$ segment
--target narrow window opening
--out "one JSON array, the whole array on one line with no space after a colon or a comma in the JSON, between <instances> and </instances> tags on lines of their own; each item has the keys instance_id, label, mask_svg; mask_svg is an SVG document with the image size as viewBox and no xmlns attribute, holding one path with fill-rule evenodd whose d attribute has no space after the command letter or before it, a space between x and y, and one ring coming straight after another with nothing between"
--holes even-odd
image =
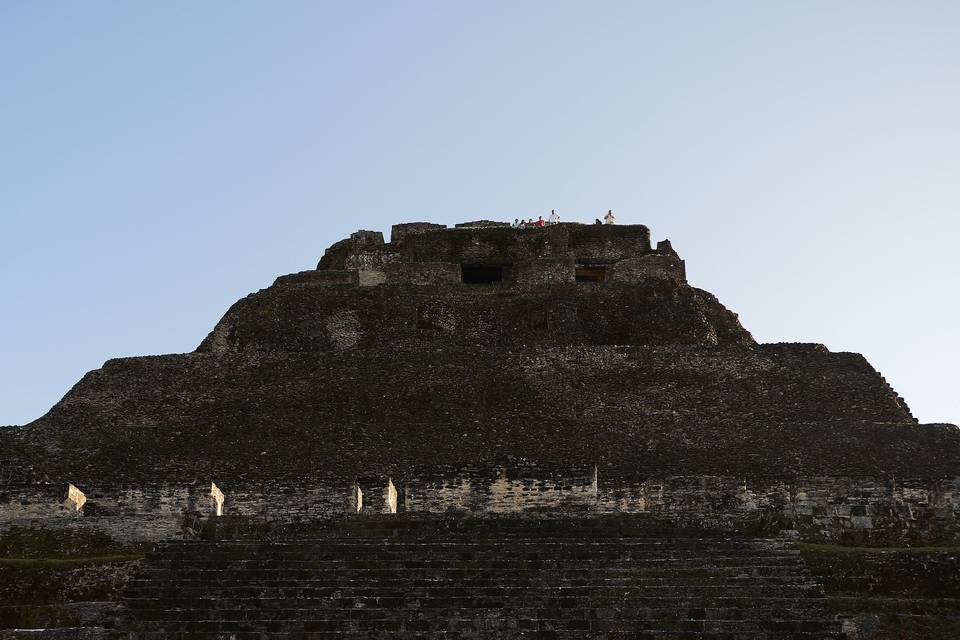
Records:
<instances>
[{"instance_id":1,"label":"narrow window opening","mask_svg":"<svg viewBox=\"0 0 960 640\"><path fill-rule=\"evenodd\" d=\"M584 266L577 266L575 269L575 278L577 282L603 282L606 278L606 267Z\"/></svg>"},{"instance_id":2,"label":"narrow window opening","mask_svg":"<svg viewBox=\"0 0 960 640\"><path fill-rule=\"evenodd\" d=\"M503 266L499 265L494 266L482 265L462 265L461 270L463 284L491 284L498 283L503 281Z\"/></svg>"},{"instance_id":3,"label":"narrow window opening","mask_svg":"<svg viewBox=\"0 0 960 640\"><path fill-rule=\"evenodd\" d=\"M69 483L67 491L67 495L68 501L74 505L76 512L80 512L87 501L85 494L74 485Z\"/></svg>"},{"instance_id":4,"label":"narrow window opening","mask_svg":"<svg viewBox=\"0 0 960 640\"><path fill-rule=\"evenodd\" d=\"M397 491L392 479L388 479L388 482L384 492L385 512L393 514L397 513L397 500L398 496Z\"/></svg>"},{"instance_id":5,"label":"narrow window opening","mask_svg":"<svg viewBox=\"0 0 960 640\"><path fill-rule=\"evenodd\" d=\"M352 506L355 513L361 513L363 510L363 492L358 484L354 484L352 490Z\"/></svg>"},{"instance_id":6,"label":"narrow window opening","mask_svg":"<svg viewBox=\"0 0 960 640\"><path fill-rule=\"evenodd\" d=\"M211 489L210 493L211 501L211 507L216 517L219 517L223 515L223 506L225 497L223 493L215 483L211 483Z\"/></svg>"}]
</instances>

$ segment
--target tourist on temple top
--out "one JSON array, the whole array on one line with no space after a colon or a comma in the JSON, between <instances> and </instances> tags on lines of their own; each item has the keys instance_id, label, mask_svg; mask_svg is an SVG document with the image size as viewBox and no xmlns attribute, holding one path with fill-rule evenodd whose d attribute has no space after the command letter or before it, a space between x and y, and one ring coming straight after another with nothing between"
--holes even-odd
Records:
<instances>
[{"instance_id":1,"label":"tourist on temple top","mask_svg":"<svg viewBox=\"0 0 960 640\"><path fill-rule=\"evenodd\" d=\"M554 211L556 210L551 209L551 213L548 220L548 223L552 225L552 224L556 224L560 221L560 216Z\"/></svg>"},{"instance_id":2,"label":"tourist on temple top","mask_svg":"<svg viewBox=\"0 0 960 640\"><path fill-rule=\"evenodd\" d=\"M612 225L616 222L616 218L612 211L613 210L609 210L604 218L604 223L608 225Z\"/></svg>"},{"instance_id":3,"label":"tourist on temple top","mask_svg":"<svg viewBox=\"0 0 960 640\"><path fill-rule=\"evenodd\" d=\"M595 225L601 225L603 224L599 218L595 218L594 226Z\"/></svg>"},{"instance_id":4,"label":"tourist on temple top","mask_svg":"<svg viewBox=\"0 0 960 640\"><path fill-rule=\"evenodd\" d=\"M519 219L515 219L511 226L511 227L515 229L520 227L521 225L519 221Z\"/></svg>"},{"instance_id":5,"label":"tourist on temple top","mask_svg":"<svg viewBox=\"0 0 960 640\"><path fill-rule=\"evenodd\" d=\"M535 226L539 228L545 226L545 222L542 216L540 216L535 224Z\"/></svg>"}]
</instances>

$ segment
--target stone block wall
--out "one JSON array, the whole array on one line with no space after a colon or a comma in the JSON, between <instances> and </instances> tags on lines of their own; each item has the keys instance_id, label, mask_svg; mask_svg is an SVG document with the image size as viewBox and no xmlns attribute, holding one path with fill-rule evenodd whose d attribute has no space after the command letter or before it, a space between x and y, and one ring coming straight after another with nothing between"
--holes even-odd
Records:
<instances>
[{"instance_id":1,"label":"stone block wall","mask_svg":"<svg viewBox=\"0 0 960 640\"><path fill-rule=\"evenodd\" d=\"M247 484L218 483L224 492L223 516L243 516L261 522L291 523L338 518L357 512L358 490L363 495L361 513L455 513L477 515L548 513L583 515L626 513L652 513L696 526L752 529L768 535L788 528L807 541L867 544L919 544L960 542L960 477L920 482L859 478L737 478L729 476L677 476L645 479L605 478L601 468L552 469L487 467L431 471L403 478L369 476L353 480L334 478L302 484L278 482ZM0 495L0 530L20 526L106 531L116 541L156 540L178 536L198 517L216 517L209 484L176 486L166 484L140 487L83 487L88 501L80 512L62 500L64 487L53 485L27 485L5 488Z\"/></svg>"},{"instance_id":2,"label":"stone block wall","mask_svg":"<svg viewBox=\"0 0 960 640\"><path fill-rule=\"evenodd\" d=\"M274 286L283 287L352 287L359 285L357 270L327 270L323 271L311 270L278 277L274 282Z\"/></svg>"},{"instance_id":3,"label":"stone block wall","mask_svg":"<svg viewBox=\"0 0 960 640\"><path fill-rule=\"evenodd\" d=\"M561 258L572 254L579 263L606 264L651 253L650 230L643 225L599 226L566 223L531 229L511 229L507 223L478 222L460 224L452 229L428 223L394 225L389 244L382 244L382 235L376 232L360 231L328 248L318 263L318 270L340 270L396 261L411 262L447 262L459 264L509 265L531 258Z\"/></svg>"},{"instance_id":4,"label":"stone block wall","mask_svg":"<svg viewBox=\"0 0 960 640\"><path fill-rule=\"evenodd\" d=\"M412 223L393 224L391 230L390 239L391 243L396 243L403 242L408 236L416 234L443 230L447 228L446 225L423 222L414 222Z\"/></svg>"},{"instance_id":5,"label":"stone block wall","mask_svg":"<svg viewBox=\"0 0 960 640\"><path fill-rule=\"evenodd\" d=\"M668 241L660 241L655 252L651 248L649 229L642 225L624 226L602 226L565 223L530 229L512 229L507 222L475 221L456 225L453 229L430 223L413 223L393 225L390 244L384 244L379 233L361 230L329 248L318 264L318 270L340 272L357 270L360 284L365 286L413 284L417 286L457 284L458 280L449 276L439 265L484 265L510 268L511 276L506 283L524 286L543 285L573 282L572 263L610 268L610 281L631 283L649 279L670 280L683 285L686 281L684 264Z\"/></svg>"},{"instance_id":6,"label":"stone block wall","mask_svg":"<svg viewBox=\"0 0 960 640\"><path fill-rule=\"evenodd\" d=\"M359 270L359 280L360 286L377 286L382 284L397 286L407 285L420 287L425 286L439 286L460 284L461 279L460 266L456 264L439 262L427 263L417 263L395 262L370 267Z\"/></svg>"},{"instance_id":7,"label":"stone block wall","mask_svg":"<svg viewBox=\"0 0 960 640\"><path fill-rule=\"evenodd\" d=\"M464 228L510 228L511 226L510 222L505 222L486 220L478 220L476 221L471 221L455 224L455 228L459 229Z\"/></svg>"},{"instance_id":8,"label":"stone block wall","mask_svg":"<svg viewBox=\"0 0 960 640\"><path fill-rule=\"evenodd\" d=\"M686 278L684 261L673 255L648 254L643 256L622 260L615 263L609 268L609 280L613 282L621 282L626 283L642 281L648 279L656 279L671 280L681 284L686 283Z\"/></svg>"},{"instance_id":9,"label":"stone block wall","mask_svg":"<svg viewBox=\"0 0 960 640\"><path fill-rule=\"evenodd\" d=\"M521 261L513 265L512 272L512 284L523 286L537 286L570 283L574 282L574 260L572 256L566 257L544 258L533 258Z\"/></svg>"}]
</instances>

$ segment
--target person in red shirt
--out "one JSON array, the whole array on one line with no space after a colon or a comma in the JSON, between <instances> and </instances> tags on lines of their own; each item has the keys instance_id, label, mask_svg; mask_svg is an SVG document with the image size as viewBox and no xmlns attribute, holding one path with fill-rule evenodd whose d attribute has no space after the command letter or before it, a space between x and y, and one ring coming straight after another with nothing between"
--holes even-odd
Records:
<instances>
[{"instance_id":1,"label":"person in red shirt","mask_svg":"<svg viewBox=\"0 0 960 640\"><path fill-rule=\"evenodd\" d=\"M542 216L539 216L539 218L535 224L536 227L543 227L545 226L545 222Z\"/></svg>"}]
</instances>

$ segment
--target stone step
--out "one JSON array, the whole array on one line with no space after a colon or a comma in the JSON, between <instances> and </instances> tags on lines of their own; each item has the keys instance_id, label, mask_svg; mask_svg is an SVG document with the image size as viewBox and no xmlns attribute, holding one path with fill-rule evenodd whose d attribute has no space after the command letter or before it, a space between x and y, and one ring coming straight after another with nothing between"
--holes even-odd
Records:
<instances>
[{"instance_id":1,"label":"stone step","mask_svg":"<svg viewBox=\"0 0 960 640\"><path fill-rule=\"evenodd\" d=\"M692 600L702 597L707 605L722 597L744 601L763 597L801 599L820 596L819 587L814 585L805 588L791 587L754 587L735 589L722 586L693 589L685 587L663 587L641 591L628 585L617 587L621 592L633 589L633 597L654 597L677 600ZM230 598L215 594L212 598L131 598L124 601L132 611L152 607L168 609L191 608L203 605L210 609L235 607L243 600L252 609L257 609L256 598ZM421 608L451 606L488 606L492 599L462 597L458 598L425 598L417 599ZM529 595L523 602L542 606L552 601L547 594L542 600ZM350 593L349 589L344 589L341 597L336 599L355 597L379 597L375 594ZM612 596L609 587L605 593L599 589L594 590L595 598L604 598L607 603ZM557 593L553 599L589 598L592 596L579 596ZM590 607L590 600L579 605Z\"/></svg>"},{"instance_id":2,"label":"stone step","mask_svg":"<svg viewBox=\"0 0 960 640\"><path fill-rule=\"evenodd\" d=\"M239 596L214 594L206 597L128 597L124 602L131 609L182 609L205 608L211 611L227 609L278 609L283 608L302 609L309 608L329 610L392 609L410 608L427 609L460 607L467 608L511 607L542 608L597 608L614 605L622 609L665 608L676 602L675 608L687 610L742 608L760 604L770 607L803 609L823 606L824 601L817 595L797 601L794 594L772 593L768 595L738 594L716 590L711 594L699 593L678 594L670 590L603 589L585 588L574 594L558 591L547 591L517 595L497 594L492 588L484 594L426 596L417 593L409 594L398 591L384 595L334 594L329 597L308 594L293 596L261 595Z\"/></svg>"},{"instance_id":3,"label":"stone step","mask_svg":"<svg viewBox=\"0 0 960 640\"><path fill-rule=\"evenodd\" d=\"M564 640L578 638L650 640L707 639L768 640L837 638L840 629L827 610L821 589L811 577L799 553L781 539L754 540L728 533L666 530L623 519L571 519L493 518L474 521L447 517L419 521L382 519L342 521L275 542L252 537L209 541L173 541L159 546L128 585L124 601L130 611L131 640L151 640L155 637L211 640L361 638L371 640L403 638Z\"/></svg>"},{"instance_id":4,"label":"stone step","mask_svg":"<svg viewBox=\"0 0 960 640\"><path fill-rule=\"evenodd\" d=\"M121 603L109 601L84 601L36 605L4 605L0 600L0 629L25 628L80 628L85 626L111 628L116 626L117 618L124 612Z\"/></svg>"},{"instance_id":5,"label":"stone step","mask_svg":"<svg viewBox=\"0 0 960 640\"><path fill-rule=\"evenodd\" d=\"M839 632L769 632L748 634L738 633L686 631L644 632L635 630L594 632L580 630L570 631L509 630L498 632L495 637L499 640L843 640L844 636ZM467 632L456 631L423 633L418 631L400 632L395 631L373 632L306 632L260 631L232 632L228 634L211 634L207 632L194 632L144 631L130 634L129 640L464 640L488 637L475 630Z\"/></svg>"},{"instance_id":6,"label":"stone step","mask_svg":"<svg viewBox=\"0 0 960 640\"><path fill-rule=\"evenodd\" d=\"M255 606L257 601L265 602L287 600L326 602L332 607L364 608L370 606L393 607L451 598L503 602L508 605L549 606L572 607L585 598L591 606L616 604L638 607L663 607L665 602L677 602L678 606L690 608L719 607L747 607L755 603L764 603L768 606L787 606L792 602L794 607L820 606L825 602L823 594L815 593L798 601L792 592L788 595L766 592L761 596L714 589L712 593L688 593L678 596L673 590L665 589L638 590L633 588L595 586L509 590L488 586L456 591L449 589L355 589L339 587L316 589L293 588L288 592L273 594L269 590L247 587L226 595L217 593L199 596L186 593L177 598L127 597L124 602L133 605L147 605L152 602L179 607L194 607L201 603L212 608L221 603L223 608L235 602L248 602Z\"/></svg>"},{"instance_id":7,"label":"stone step","mask_svg":"<svg viewBox=\"0 0 960 640\"><path fill-rule=\"evenodd\" d=\"M428 538L418 539L379 539L365 540L330 538L300 539L279 541L245 540L221 540L213 541L191 540L161 542L157 547L158 552L169 553L179 550L207 552L218 549L236 549L244 552L321 547L359 548L380 547L427 547L485 548L494 547L517 548L531 547L538 549L565 547L598 548L608 546L643 547L674 549L687 548L725 548L780 549L789 548L789 543L776 539L708 538L614 538L607 539L534 537L530 538L504 538L499 536L487 539L472 537L464 540Z\"/></svg>"},{"instance_id":8,"label":"stone step","mask_svg":"<svg viewBox=\"0 0 960 640\"><path fill-rule=\"evenodd\" d=\"M197 601L173 608L148 606L136 611L139 620L181 619L186 620L245 620L287 618L360 619L375 619L403 612L421 619L446 619L452 617L501 616L560 619L670 619L737 620L754 617L785 620L815 618L824 610L825 602L814 603L801 607L785 599L770 598L753 600L753 608L738 606L720 606L716 603L698 606L664 598L657 601L626 600L618 603L615 609L605 610L599 604L609 605L614 603L568 602L559 599L549 604L516 602L493 598L479 598L467 603L449 601L421 607L414 602L385 602L359 607L308 599L294 599L266 602L259 608L252 598L248 603L234 602L215 603L212 607L203 606Z\"/></svg>"},{"instance_id":9,"label":"stone step","mask_svg":"<svg viewBox=\"0 0 960 640\"><path fill-rule=\"evenodd\" d=\"M138 627L145 629L160 626L173 629L186 622L224 623L233 622L235 627L284 620L302 623L317 622L330 623L327 627L312 626L308 630L333 630L354 628L349 625L363 624L364 628L376 627L379 621L400 621L406 624L406 630L415 625L429 623L441 630L449 620L500 621L508 628L519 620L562 621L561 627L571 621L595 622L589 628L596 630L603 624L607 629L645 627L652 624L669 626L676 622L699 623L699 627L717 630L730 630L739 622L748 622L752 624L758 620L771 623L767 628L786 629L791 622L806 630L834 625L833 621L816 611L752 610L729 610L723 614L712 611L696 616L686 615L684 610L645 610L634 613L622 612L600 618L596 609L563 609L557 610L484 608L467 611L460 610L408 611L401 615L395 610L361 610L352 615L331 615L325 612L289 609L266 612L262 617L245 616L243 611L228 610L211 612L204 610L154 610L138 615Z\"/></svg>"},{"instance_id":10,"label":"stone step","mask_svg":"<svg viewBox=\"0 0 960 640\"><path fill-rule=\"evenodd\" d=\"M146 570L138 572L128 583L132 586L161 582L187 587L251 585L249 586L287 586L299 584L314 587L330 585L377 586L397 582L412 585L419 581L435 586L456 586L459 582L466 586L482 586L486 583L506 587L512 586L525 587L542 585L569 586L573 583L626 584L656 583L693 584L741 583L806 582L814 580L807 572L787 567L774 567L754 571L752 567L747 565L740 567L727 567L715 572L708 568L685 567L684 571L671 572L669 566L652 569L626 568L620 570L594 571L587 569L552 571L548 568L532 570L488 569L378 569L324 571L320 570L282 570L226 571L185 569L181 571L172 569Z\"/></svg>"},{"instance_id":11,"label":"stone step","mask_svg":"<svg viewBox=\"0 0 960 640\"><path fill-rule=\"evenodd\" d=\"M255 558L240 556L235 557L186 559L165 557L151 558L148 567L156 569L177 569L185 567L200 569L226 567L232 570L264 570L284 568L322 569L326 570L343 569L369 569L373 568L422 569L450 567L454 566L495 568L521 565L529 569L542 568L560 569L582 567L585 559L565 557L512 558L467 555L445 558L386 555L371 555L360 557L332 558L300 557L275 557L265 553ZM720 570L725 569L719 562L725 558L735 560L752 559L757 567L796 567L803 566L798 555L731 556L715 554L683 555L658 554L648 557L604 558L595 557L589 558L590 566L602 570L613 570L621 567L628 568L641 563L647 565L668 562L712 560L710 566Z\"/></svg>"},{"instance_id":12,"label":"stone step","mask_svg":"<svg viewBox=\"0 0 960 640\"><path fill-rule=\"evenodd\" d=\"M439 535L446 537L466 535L499 536L513 534L541 536L548 535L566 536L587 534L593 537L613 536L617 537L670 536L729 537L733 534L728 530L685 527L644 514L618 514L612 517L598 516L594 514L584 517L551 517L547 514L532 515L487 515L482 518L407 513L399 514L365 514L354 516L345 515L336 522L319 522L283 527L283 537L311 537L409 535ZM253 537L278 528L267 523L250 522L240 515L206 519L205 524L223 535Z\"/></svg>"},{"instance_id":13,"label":"stone step","mask_svg":"<svg viewBox=\"0 0 960 640\"><path fill-rule=\"evenodd\" d=\"M266 599L283 598L282 593L296 593L303 597L318 593L341 594L346 597L387 597L386 594L397 593L420 600L435 600L448 597L471 597L458 595L451 587L470 587L473 585L457 582L432 584L428 589L410 582L396 581L377 585L362 585L329 583L313 586L298 583L267 585L185 585L181 587L158 588L147 585L132 587L126 597L131 600L156 599L182 600L196 598L225 600L250 596ZM766 589L776 591L770 595L797 594L803 595L820 587L815 582L767 583L746 582L738 583L723 582L699 584L612 582L585 581L581 584L551 584L545 587L541 581L510 591L529 600L553 597L578 597L570 594L573 589L590 590L597 594L603 590L658 593L687 594L691 596L725 590L733 597L747 592L751 593ZM474 592L496 583L487 582L475 585ZM500 588L499 593L507 593L507 588Z\"/></svg>"},{"instance_id":14,"label":"stone step","mask_svg":"<svg viewBox=\"0 0 960 640\"><path fill-rule=\"evenodd\" d=\"M475 550L390 549L386 550L373 549L341 550L321 549L296 553L273 553L266 551L253 553L209 554L202 556L181 556L174 554L158 557L148 557L150 566L177 565L212 565L248 563L252 564L289 563L299 562L316 564L321 563L343 564L371 562L479 562L483 563L550 562L571 562L588 560L593 563L600 562L649 561L723 559L761 561L767 559L778 561L800 558L796 553L759 553L701 550L689 550L648 552L626 549L609 549L593 551L546 551L522 553Z\"/></svg>"},{"instance_id":15,"label":"stone step","mask_svg":"<svg viewBox=\"0 0 960 640\"><path fill-rule=\"evenodd\" d=\"M737 561L750 560L757 564L764 564L766 560L780 563L791 560L798 564L800 555L792 553L758 553L702 550L697 551L647 552L625 549L610 549L593 552L579 551L575 552L501 553L494 549L488 552L472 550L442 550L434 553L429 550L368 550L323 551L281 554L264 551L250 554L209 554L202 556L180 556L173 554L161 557L148 557L148 566L201 566L208 565L225 566L267 566L279 564L306 563L313 566L334 565L362 565L366 563L402 563L419 562L448 565L452 562L491 564L541 563L562 564L588 561L592 564L601 563L606 564L637 561L654 562L692 560L701 561L709 559Z\"/></svg>"},{"instance_id":16,"label":"stone step","mask_svg":"<svg viewBox=\"0 0 960 640\"><path fill-rule=\"evenodd\" d=\"M564 582L577 581L592 577L606 581L619 579L640 580L653 580L666 577L676 577L679 581L710 580L715 581L726 577L735 580L755 579L759 580L795 577L809 579L809 573L788 567L778 567L784 571L774 573L765 569L756 572L748 565L723 568L715 573L708 568L684 567L685 571L669 574L670 566L643 569L639 568L590 572L588 569L552 571L548 568L531 570L520 569L513 571L501 568L399 569L327 570L259 570L218 572L214 569L146 569L137 573L132 580L135 585L146 580L164 580L170 582L207 582L216 584L233 583L261 583L301 581L321 582L335 580L360 584L365 582L391 580L421 580L481 582L485 580L496 580L508 585L512 583L525 584L532 580L559 579Z\"/></svg>"},{"instance_id":17,"label":"stone step","mask_svg":"<svg viewBox=\"0 0 960 640\"><path fill-rule=\"evenodd\" d=\"M597 548L540 548L520 549L514 548L450 547L446 548L406 546L360 547L321 547L293 550L250 550L210 551L205 553L148 555L150 562L185 563L209 563L229 561L291 561L436 560L524 561L623 560L644 560L716 557L760 559L769 558L799 558L799 553L785 550L721 549L696 548L686 549L650 549L611 545Z\"/></svg>"},{"instance_id":18,"label":"stone step","mask_svg":"<svg viewBox=\"0 0 960 640\"><path fill-rule=\"evenodd\" d=\"M292 589L282 595L269 595L261 589L251 588L243 589L243 593L215 594L204 597L185 593L178 598L128 597L125 602L132 608L193 608L202 603L211 610L247 606L257 609L259 601L264 608L282 607L284 601L328 608L356 609L361 608L384 608L441 606L444 598L470 599L477 607L490 606L490 602L513 607L573 607L580 606L633 608L637 609L674 607L678 609L739 608L761 605L766 608L793 608L797 609L822 608L827 600L819 594L799 599L792 595L737 596L726 592L719 594L664 595L659 591L639 592L635 589L586 587L576 587L557 590L526 590L522 592L487 587L474 590L463 589L448 596L448 590L383 591L370 589L363 592L349 589L333 588L325 590ZM441 594L434 598L433 593Z\"/></svg>"},{"instance_id":19,"label":"stone step","mask_svg":"<svg viewBox=\"0 0 960 640\"><path fill-rule=\"evenodd\" d=\"M504 617L470 618L448 618L444 620L405 620L392 617L376 619L333 620L321 619L279 618L267 621L252 620L214 620L162 621L165 631L223 634L250 631L255 625L270 631L300 632L323 631L369 632L399 632L408 631L425 632L452 631L494 633L526 629L533 631L591 631L595 632L630 631L635 633L665 631L685 631L751 634L767 632L784 633L829 633L838 631L838 625L830 620L776 620L754 619L732 620L650 620L638 619L618 621L602 620L522 618ZM146 624L139 631L153 630Z\"/></svg>"},{"instance_id":20,"label":"stone step","mask_svg":"<svg viewBox=\"0 0 960 640\"><path fill-rule=\"evenodd\" d=\"M60 628L32 629L0 629L0 640L119 640L127 638L127 634L111 629L100 627L62 627Z\"/></svg>"}]
</instances>

